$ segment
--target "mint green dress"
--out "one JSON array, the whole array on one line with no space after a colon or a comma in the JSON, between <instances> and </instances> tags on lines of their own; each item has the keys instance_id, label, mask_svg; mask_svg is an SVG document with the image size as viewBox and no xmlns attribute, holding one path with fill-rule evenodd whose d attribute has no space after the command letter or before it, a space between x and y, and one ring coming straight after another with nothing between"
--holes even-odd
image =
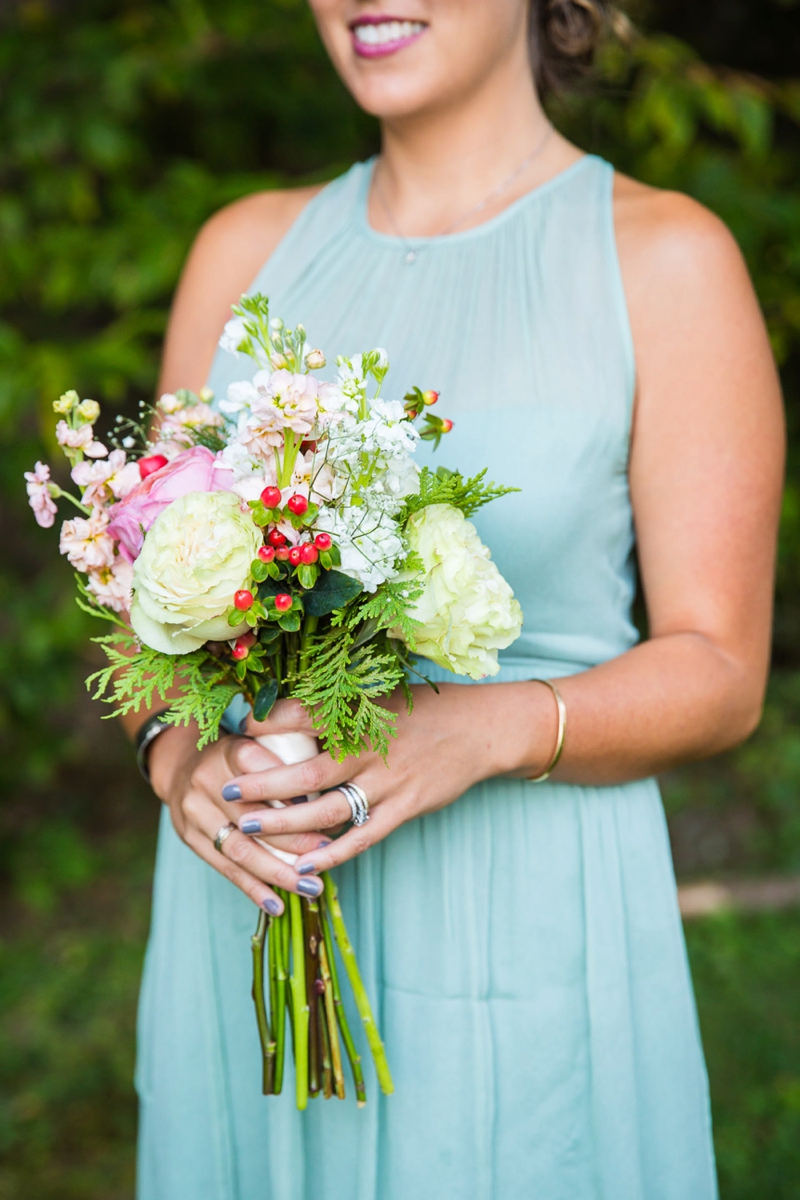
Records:
<instances>
[{"instance_id":1,"label":"mint green dress","mask_svg":"<svg viewBox=\"0 0 800 1200\"><path fill-rule=\"evenodd\" d=\"M250 996L250 939L257 911L245 897L180 842L165 814L160 832L151 933L140 1003L137 1081L141 1104L138 1200L713 1200L716 1193L707 1083L662 805L654 780L599 788L493 778L443 810L413 821L337 873L345 913L387 1046L397 1092L384 1098L368 1074L369 1105L317 1099L303 1115L295 1111L291 1076L283 1097L261 1097L258 1043ZM371 164L358 164L313 199L252 283L290 325L301 322L330 357L383 345L392 359L385 394L400 397L414 382L441 391L440 410L456 424L435 457L425 446L423 456L522 489L482 510L475 523L525 611L523 633L502 658L497 682L574 675L633 647L634 539L627 470L634 374L632 342L614 239L611 166L591 155L478 228L446 237L414 240L412 263L405 243L370 229L365 211ZM247 360L219 351L209 381L217 394L247 373Z\"/></svg>"}]
</instances>

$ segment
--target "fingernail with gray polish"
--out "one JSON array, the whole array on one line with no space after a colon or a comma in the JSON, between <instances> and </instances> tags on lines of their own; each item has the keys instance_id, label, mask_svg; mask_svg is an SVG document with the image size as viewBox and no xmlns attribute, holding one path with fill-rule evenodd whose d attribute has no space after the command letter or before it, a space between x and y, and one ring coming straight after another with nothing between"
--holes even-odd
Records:
<instances>
[{"instance_id":1,"label":"fingernail with gray polish","mask_svg":"<svg viewBox=\"0 0 800 1200\"><path fill-rule=\"evenodd\" d=\"M297 870L300 875L306 875L312 873L316 870L315 865L311 862L306 862L298 867Z\"/></svg>"},{"instance_id":2,"label":"fingernail with gray polish","mask_svg":"<svg viewBox=\"0 0 800 1200\"><path fill-rule=\"evenodd\" d=\"M262 832L262 827L260 821L254 818L249 818L242 821L240 825L240 831L246 834L254 834Z\"/></svg>"},{"instance_id":3,"label":"fingernail with gray polish","mask_svg":"<svg viewBox=\"0 0 800 1200\"><path fill-rule=\"evenodd\" d=\"M241 799L242 795L240 787L235 784L226 784L222 790L222 796L225 801L236 801Z\"/></svg>"},{"instance_id":4,"label":"fingernail with gray polish","mask_svg":"<svg viewBox=\"0 0 800 1200\"><path fill-rule=\"evenodd\" d=\"M323 889L323 885L321 881L317 879L304 879L299 880L296 886L297 892L303 895L311 897L316 897L320 895Z\"/></svg>"},{"instance_id":5,"label":"fingernail with gray polish","mask_svg":"<svg viewBox=\"0 0 800 1200\"><path fill-rule=\"evenodd\" d=\"M299 795L294 797L290 798L290 803L295 804L305 803L309 800L307 795Z\"/></svg>"},{"instance_id":6,"label":"fingernail with gray polish","mask_svg":"<svg viewBox=\"0 0 800 1200\"><path fill-rule=\"evenodd\" d=\"M279 916L282 910L282 907L280 903L276 898L268 897L262 902L262 906L266 912L273 916Z\"/></svg>"},{"instance_id":7,"label":"fingernail with gray polish","mask_svg":"<svg viewBox=\"0 0 800 1200\"><path fill-rule=\"evenodd\" d=\"M323 838L318 844L317 848L322 849L327 847L332 844L331 839Z\"/></svg>"},{"instance_id":8,"label":"fingernail with gray polish","mask_svg":"<svg viewBox=\"0 0 800 1200\"><path fill-rule=\"evenodd\" d=\"M247 730L248 722L248 718L246 717L241 719L238 727L239 731L242 735L246 734Z\"/></svg>"}]
</instances>

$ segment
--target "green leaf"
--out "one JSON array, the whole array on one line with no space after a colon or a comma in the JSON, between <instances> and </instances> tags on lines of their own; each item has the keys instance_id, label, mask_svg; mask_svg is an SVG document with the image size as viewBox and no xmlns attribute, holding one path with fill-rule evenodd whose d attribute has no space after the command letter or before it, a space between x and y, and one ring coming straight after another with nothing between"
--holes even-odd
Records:
<instances>
[{"instance_id":1,"label":"green leaf","mask_svg":"<svg viewBox=\"0 0 800 1200\"><path fill-rule=\"evenodd\" d=\"M362 591L361 584L350 577L334 570L330 570L321 575L315 587L304 595L304 610L311 616L320 617L345 607L355 599Z\"/></svg>"},{"instance_id":2,"label":"green leaf","mask_svg":"<svg viewBox=\"0 0 800 1200\"><path fill-rule=\"evenodd\" d=\"M275 626L265 626L260 630L259 638L261 643L267 645L273 642L280 637L280 629Z\"/></svg>"},{"instance_id":3,"label":"green leaf","mask_svg":"<svg viewBox=\"0 0 800 1200\"><path fill-rule=\"evenodd\" d=\"M262 582L268 577L268 566L269 565L256 558L251 565L251 577L257 582Z\"/></svg>"},{"instance_id":4,"label":"green leaf","mask_svg":"<svg viewBox=\"0 0 800 1200\"><path fill-rule=\"evenodd\" d=\"M274 705L278 695L278 682L272 677L262 685L256 695L253 705L253 716L255 720L260 722L265 720Z\"/></svg>"},{"instance_id":5,"label":"green leaf","mask_svg":"<svg viewBox=\"0 0 800 1200\"><path fill-rule=\"evenodd\" d=\"M228 625L233 628L240 624L243 618L243 614L239 610L234 608L229 614L227 620Z\"/></svg>"},{"instance_id":6,"label":"green leaf","mask_svg":"<svg viewBox=\"0 0 800 1200\"><path fill-rule=\"evenodd\" d=\"M258 526L263 528L273 520L272 514L272 510L266 509L262 502L260 500L249 502L252 512L253 520Z\"/></svg>"},{"instance_id":7,"label":"green leaf","mask_svg":"<svg viewBox=\"0 0 800 1200\"><path fill-rule=\"evenodd\" d=\"M301 564L297 569L296 573L297 579L303 589L309 590L313 588L320 574L319 567L315 564Z\"/></svg>"},{"instance_id":8,"label":"green leaf","mask_svg":"<svg viewBox=\"0 0 800 1200\"><path fill-rule=\"evenodd\" d=\"M300 611L293 608L287 612L279 614L278 621L280 628L287 632L295 632L299 631L302 619L302 615Z\"/></svg>"}]
</instances>

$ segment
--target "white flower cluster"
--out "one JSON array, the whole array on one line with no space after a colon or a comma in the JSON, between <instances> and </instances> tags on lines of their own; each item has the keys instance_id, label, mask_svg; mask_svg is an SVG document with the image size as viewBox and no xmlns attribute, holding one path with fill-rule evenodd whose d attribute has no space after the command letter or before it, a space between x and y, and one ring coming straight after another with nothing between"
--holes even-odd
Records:
<instances>
[{"instance_id":1,"label":"white flower cluster","mask_svg":"<svg viewBox=\"0 0 800 1200\"><path fill-rule=\"evenodd\" d=\"M400 402L368 398L363 355L340 361L336 383L319 382L310 375L282 369L258 371L251 380L232 383L218 408L236 428L219 458L234 475L233 490L245 501L256 500L265 487L279 487L283 504L290 495L298 493L320 507L314 528L330 533L342 556L341 570L359 581L370 592L396 575L407 550L395 519L406 496L418 489L418 471L413 456L419 436ZM290 523L278 526L291 542L297 539ZM388 365L384 351L372 352L379 365ZM239 332L231 331L231 344Z\"/></svg>"}]
</instances>

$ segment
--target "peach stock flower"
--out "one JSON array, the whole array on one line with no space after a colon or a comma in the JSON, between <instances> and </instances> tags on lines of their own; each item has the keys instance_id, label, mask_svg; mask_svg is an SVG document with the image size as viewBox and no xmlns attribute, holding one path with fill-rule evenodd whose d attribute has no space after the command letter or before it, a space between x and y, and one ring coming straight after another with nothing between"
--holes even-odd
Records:
<instances>
[{"instance_id":1,"label":"peach stock flower","mask_svg":"<svg viewBox=\"0 0 800 1200\"><path fill-rule=\"evenodd\" d=\"M108 531L109 519L107 513L102 509L96 507L88 518L80 517L65 521L62 526L60 538L60 552L66 555L71 564L78 570L85 573L111 566L114 561L115 551L114 542Z\"/></svg>"},{"instance_id":2,"label":"peach stock flower","mask_svg":"<svg viewBox=\"0 0 800 1200\"><path fill-rule=\"evenodd\" d=\"M56 506L51 495L49 486L50 472L49 466L37 460L33 472L25 472L26 488L30 504L37 522L41 527L48 528L52 527L57 510Z\"/></svg>"}]
</instances>

